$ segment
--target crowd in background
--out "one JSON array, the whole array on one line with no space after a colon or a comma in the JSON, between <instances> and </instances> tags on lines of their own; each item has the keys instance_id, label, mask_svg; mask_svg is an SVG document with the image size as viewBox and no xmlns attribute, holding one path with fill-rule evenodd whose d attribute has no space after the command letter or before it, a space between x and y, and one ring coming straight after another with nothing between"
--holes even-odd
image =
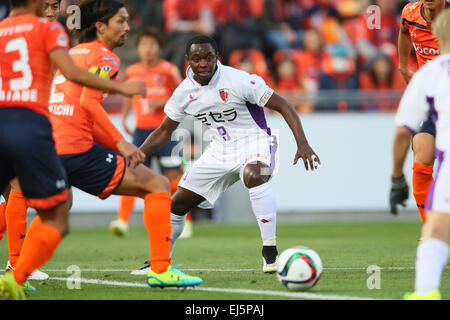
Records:
<instances>
[{"instance_id":1,"label":"crowd in background","mask_svg":"<svg viewBox=\"0 0 450 320\"><path fill-rule=\"evenodd\" d=\"M185 43L195 34L211 35L218 44L221 61L225 64L259 75L272 87L290 100L300 112L327 110L336 111L359 110L394 111L397 107L399 95L406 85L398 70L397 42L402 8L410 1L402 0L129 0L124 2L129 6L132 28L135 32L146 27L156 27L164 33L167 39L162 57L177 65L183 75L187 65L185 58ZM366 10L372 5L376 5L380 13L379 17L375 17L376 11ZM62 9L75 2L75 0L62 0ZM414 54L411 54L411 70L417 68ZM375 100L369 93L377 90ZM399 93L392 98L392 91Z\"/></svg>"}]
</instances>

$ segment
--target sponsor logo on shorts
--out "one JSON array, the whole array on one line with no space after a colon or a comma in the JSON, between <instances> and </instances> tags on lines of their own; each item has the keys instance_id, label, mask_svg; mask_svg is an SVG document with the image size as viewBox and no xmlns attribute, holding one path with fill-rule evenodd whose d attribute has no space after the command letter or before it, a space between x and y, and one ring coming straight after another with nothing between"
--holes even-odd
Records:
<instances>
[{"instance_id":1,"label":"sponsor logo on shorts","mask_svg":"<svg viewBox=\"0 0 450 320\"><path fill-rule=\"evenodd\" d=\"M111 163L112 163L114 157L113 154L109 153L106 159L106 162Z\"/></svg>"},{"instance_id":2,"label":"sponsor logo on shorts","mask_svg":"<svg viewBox=\"0 0 450 320\"><path fill-rule=\"evenodd\" d=\"M56 183L56 187L59 189L64 189L66 187L66 183L65 180L61 179L62 180L57 180Z\"/></svg>"}]
</instances>

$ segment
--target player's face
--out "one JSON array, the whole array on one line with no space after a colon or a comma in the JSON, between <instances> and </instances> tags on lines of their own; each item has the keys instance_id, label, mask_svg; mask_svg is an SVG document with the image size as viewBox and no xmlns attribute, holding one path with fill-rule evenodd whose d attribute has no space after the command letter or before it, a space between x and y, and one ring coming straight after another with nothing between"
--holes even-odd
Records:
<instances>
[{"instance_id":1,"label":"player's face","mask_svg":"<svg viewBox=\"0 0 450 320\"><path fill-rule=\"evenodd\" d=\"M445 0L421 0L421 1L424 6L424 8L433 10L436 9L442 8L444 6Z\"/></svg>"},{"instance_id":2,"label":"player's face","mask_svg":"<svg viewBox=\"0 0 450 320\"><path fill-rule=\"evenodd\" d=\"M188 61L191 68L194 73L194 77L199 83L203 84L207 84L214 74L217 62L217 55L213 47L210 43L204 43L200 44L191 44L190 51L188 57Z\"/></svg>"},{"instance_id":3,"label":"player's face","mask_svg":"<svg viewBox=\"0 0 450 320\"><path fill-rule=\"evenodd\" d=\"M127 39L130 28L128 22L129 16L126 8L121 8L108 22L108 24L104 24L103 35L105 42L112 45L113 48L122 46Z\"/></svg>"},{"instance_id":4,"label":"player's face","mask_svg":"<svg viewBox=\"0 0 450 320\"><path fill-rule=\"evenodd\" d=\"M141 61L154 61L159 58L161 48L158 42L154 37L148 36L143 36L139 41L137 48L137 50L139 57Z\"/></svg>"},{"instance_id":5,"label":"player's face","mask_svg":"<svg viewBox=\"0 0 450 320\"><path fill-rule=\"evenodd\" d=\"M44 17L51 20L56 20L59 14L60 9L59 2L58 0L44 0L43 17Z\"/></svg>"}]
</instances>

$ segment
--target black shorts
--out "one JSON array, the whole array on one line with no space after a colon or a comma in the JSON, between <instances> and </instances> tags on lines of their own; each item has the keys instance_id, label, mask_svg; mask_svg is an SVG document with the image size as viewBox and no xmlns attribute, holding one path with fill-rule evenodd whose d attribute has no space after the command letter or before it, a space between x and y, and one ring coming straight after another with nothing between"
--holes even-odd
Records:
<instances>
[{"instance_id":1,"label":"black shorts","mask_svg":"<svg viewBox=\"0 0 450 320\"><path fill-rule=\"evenodd\" d=\"M161 171L164 173L165 171L173 169L177 169L181 167L181 158L179 154L173 155L172 154L173 149L176 147L177 143L176 141L169 140L161 148L151 155L146 157L144 164L151 167L152 159L155 158ZM150 129L148 130L136 128L133 138L133 144L140 147L146 139L155 129Z\"/></svg>"},{"instance_id":2,"label":"black shorts","mask_svg":"<svg viewBox=\"0 0 450 320\"><path fill-rule=\"evenodd\" d=\"M66 201L68 197L68 180L60 158L56 154L52 133L52 128L48 118L27 108L21 107L2 108L0 110L0 191L2 192L12 178L18 177L22 192L25 198L28 206L40 210L48 210Z\"/></svg>"},{"instance_id":3,"label":"black shorts","mask_svg":"<svg viewBox=\"0 0 450 320\"><path fill-rule=\"evenodd\" d=\"M75 187L92 195L97 196L102 199L106 199L117 187L122 182L126 167L126 162L124 157L119 153L94 143L93 147L84 153L60 155L62 162L67 174L70 185Z\"/></svg>"},{"instance_id":4,"label":"black shorts","mask_svg":"<svg viewBox=\"0 0 450 320\"><path fill-rule=\"evenodd\" d=\"M426 133L431 134L434 138L436 135L436 130L435 121L433 120L433 116L431 110L427 119L428 120L423 121L418 132L416 133Z\"/></svg>"}]
</instances>

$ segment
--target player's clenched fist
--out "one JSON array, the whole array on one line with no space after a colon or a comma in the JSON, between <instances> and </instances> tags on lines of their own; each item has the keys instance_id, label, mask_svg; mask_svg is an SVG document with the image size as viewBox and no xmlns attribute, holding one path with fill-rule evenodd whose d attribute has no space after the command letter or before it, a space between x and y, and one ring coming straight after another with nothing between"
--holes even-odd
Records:
<instances>
[{"instance_id":1,"label":"player's clenched fist","mask_svg":"<svg viewBox=\"0 0 450 320\"><path fill-rule=\"evenodd\" d=\"M146 86L145 82L141 81L133 80L127 80L129 81L125 81L122 85L122 94L129 97L136 96L146 96Z\"/></svg>"},{"instance_id":2,"label":"player's clenched fist","mask_svg":"<svg viewBox=\"0 0 450 320\"><path fill-rule=\"evenodd\" d=\"M311 170L317 169L317 165L320 165L321 163L319 158L313 150L308 144L304 144L304 145L298 147L297 152L295 156L293 164L297 164L298 160L302 157L305 167L305 169L308 170L311 168Z\"/></svg>"},{"instance_id":3,"label":"player's clenched fist","mask_svg":"<svg viewBox=\"0 0 450 320\"><path fill-rule=\"evenodd\" d=\"M118 141L117 146L118 149L121 154L126 158L128 166L130 166L131 162L133 163L133 168L134 168L145 161L145 154L136 146L127 142L126 140L122 138L122 139Z\"/></svg>"}]
</instances>

